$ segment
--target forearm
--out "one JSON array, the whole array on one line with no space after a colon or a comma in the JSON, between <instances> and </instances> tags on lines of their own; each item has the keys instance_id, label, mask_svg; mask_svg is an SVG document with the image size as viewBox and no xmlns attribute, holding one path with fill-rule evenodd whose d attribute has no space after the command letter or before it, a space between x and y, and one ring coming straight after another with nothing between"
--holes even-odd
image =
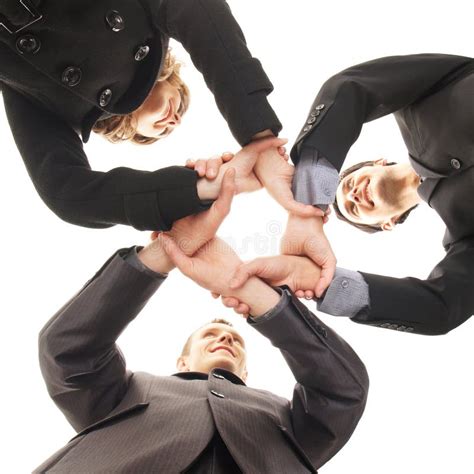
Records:
<instances>
[{"instance_id":1,"label":"forearm","mask_svg":"<svg viewBox=\"0 0 474 474\"><path fill-rule=\"evenodd\" d=\"M50 395L74 427L80 429L108 413L124 394L129 376L126 371L124 359L115 342L124 329L138 314L164 280L164 276L152 276L136 269L124 260L125 249L115 254L111 258L85 287L65 305L43 328L39 337L39 354L41 371L46 382Z\"/></svg>"},{"instance_id":2,"label":"forearm","mask_svg":"<svg viewBox=\"0 0 474 474\"><path fill-rule=\"evenodd\" d=\"M276 136L281 129L281 125L265 97L272 91L273 87L258 60L252 57L247 47L244 36L227 3L222 0L163 0L158 9L152 4L151 9L156 14L154 21L161 30L181 43L188 52L196 68L203 74L205 81L215 98L217 106L227 122L232 133L242 146L248 143L257 133L270 129Z\"/></svg>"},{"instance_id":3,"label":"forearm","mask_svg":"<svg viewBox=\"0 0 474 474\"><path fill-rule=\"evenodd\" d=\"M168 230L175 220L206 209L206 205L201 202L196 190L197 174L192 170L180 167L171 167L151 172L142 171L120 167L107 172L92 171L80 139L73 129L55 115L28 100L17 92L5 86L3 92L6 113L18 148L37 191L48 206L61 218L73 224L94 228L109 227L115 224L130 225L140 230Z\"/></svg>"},{"instance_id":4,"label":"forearm","mask_svg":"<svg viewBox=\"0 0 474 474\"><path fill-rule=\"evenodd\" d=\"M284 291L283 300L270 317L249 318L249 323L270 340L281 352L297 380L292 405L292 424L296 438L317 468L321 466L343 446L354 430L364 410L368 389L368 375L363 363L347 343L286 291ZM318 443L314 443L313 436L317 436Z\"/></svg>"}]
</instances>

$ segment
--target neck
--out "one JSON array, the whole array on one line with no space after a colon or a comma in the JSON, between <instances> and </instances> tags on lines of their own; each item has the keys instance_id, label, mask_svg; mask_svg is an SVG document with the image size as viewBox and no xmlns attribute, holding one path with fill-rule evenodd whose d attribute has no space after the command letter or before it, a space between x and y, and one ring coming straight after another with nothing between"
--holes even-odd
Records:
<instances>
[{"instance_id":1,"label":"neck","mask_svg":"<svg viewBox=\"0 0 474 474\"><path fill-rule=\"evenodd\" d=\"M421 181L420 177L416 173L409 163L402 163L397 166L398 169L396 171L401 184L400 188L403 190L403 199L406 204L407 210L421 202L421 199L417 191Z\"/></svg>"}]
</instances>

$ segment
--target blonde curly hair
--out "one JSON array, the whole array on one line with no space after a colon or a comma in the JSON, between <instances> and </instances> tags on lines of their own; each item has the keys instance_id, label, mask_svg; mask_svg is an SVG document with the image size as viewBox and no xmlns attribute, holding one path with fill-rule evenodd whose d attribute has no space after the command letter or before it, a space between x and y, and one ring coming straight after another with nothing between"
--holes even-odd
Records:
<instances>
[{"instance_id":1,"label":"blonde curly hair","mask_svg":"<svg viewBox=\"0 0 474 474\"><path fill-rule=\"evenodd\" d=\"M92 130L96 133L101 135L109 141L115 143L126 141L142 145L149 145L169 135L173 129L169 128L169 132L157 138L147 137L137 132L137 123L134 112L124 115L115 115L105 119L99 120L95 123ZM178 112L181 116L186 112L189 106L190 98L190 93L188 88L179 75L181 66L172 53L168 50L160 73L157 82L167 81L178 89L181 99L181 103Z\"/></svg>"}]
</instances>

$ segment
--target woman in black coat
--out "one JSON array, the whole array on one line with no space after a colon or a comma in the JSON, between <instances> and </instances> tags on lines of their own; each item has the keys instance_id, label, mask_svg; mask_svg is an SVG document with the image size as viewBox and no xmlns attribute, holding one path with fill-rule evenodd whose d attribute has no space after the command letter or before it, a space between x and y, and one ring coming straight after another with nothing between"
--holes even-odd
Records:
<instances>
[{"instance_id":1,"label":"woman in black coat","mask_svg":"<svg viewBox=\"0 0 474 474\"><path fill-rule=\"evenodd\" d=\"M250 55L243 35L225 0L26 0L2 0L0 7L0 81L6 112L14 138L36 188L45 203L62 219L78 225L101 228L124 223L141 230L169 229L174 221L205 208L196 191L197 175L193 170L181 167L169 167L151 173L120 167L105 173L91 170L83 147L93 128L113 139L121 136L139 142L151 142L169 133L178 123L186 105L185 88L180 81L157 81L165 59L170 36L183 44L197 68L202 74L234 136L241 145L247 144L261 132L278 134L282 126L265 98L273 89L259 61Z\"/></svg>"}]
</instances>

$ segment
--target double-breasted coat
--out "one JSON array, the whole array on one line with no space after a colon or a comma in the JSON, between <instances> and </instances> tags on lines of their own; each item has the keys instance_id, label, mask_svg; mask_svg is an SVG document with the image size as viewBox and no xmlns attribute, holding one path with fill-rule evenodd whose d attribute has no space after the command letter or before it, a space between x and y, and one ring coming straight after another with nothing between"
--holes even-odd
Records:
<instances>
[{"instance_id":1,"label":"double-breasted coat","mask_svg":"<svg viewBox=\"0 0 474 474\"><path fill-rule=\"evenodd\" d=\"M332 77L324 84L314 102L307 120L292 151L292 158L297 164L301 145L308 145L318 149L339 171L349 149L358 137L364 123L393 112L408 150L410 163L423 180L417 192L440 216L447 226L443 242L447 255L436 266L425 280L411 277L395 278L361 272L369 287L370 305L364 308L352 319L357 322L392 329L427 334L443 334L456 327L471 317L474 311L474 207L472 203L474 188L474 59L437 53L382 58L351 67Z\"/></svg>"},{"instance_id":2,"label":"double-breasted coat","mask_svg":"<svg viewBox=\"0 0 474 474\"><path fill-rule=\"evenodd\" d=\"M44 327L39 338L41 367L50 395L79 434L34 472L141 473L205 473L227 474L231 472L289 474L313 472L339 451L352 434L364 410L368 387L368 376L363 364L348 344L284 289L279 304L267 315L254 319L252 325L281 352L297 380L292 402L266 391L247 387L235 374L216 368L210 374L184 373L164 377L128 371L122 354L116 344L117 337L137 315L164 280L162 276L141 271L124 260L127 251L119 251L103 267ZM235 463L233 470L223 469L205 454L216 435L220 435L226 451Z\"/></svg>"},{"instance_id":3,"label":"double-breasted coat","mask_svg":"<svg viewBox=\"0 0 474 474\"><path fill-rule=\"evenodd\" d=\"M202 74L232 132L241 145L247 144L256 133L270 128L276 135L282 127L266 98L273 88L259 61L251 56L240 28L225 0L1 0L0 5L0 82L6 111L13 135L35 187L46 204L62 219L75 224L92 227L108 227L117 223L131 225L139 229L168 229L175 220L204 209L196 191L196 172L180 167L172 167L152 172L118 168L105 173L91 170L82 144L88 140L93 124L100 118L133 112L143 103L155 83L170 37L181 42Z\"/></svg>"}]
</instances>

